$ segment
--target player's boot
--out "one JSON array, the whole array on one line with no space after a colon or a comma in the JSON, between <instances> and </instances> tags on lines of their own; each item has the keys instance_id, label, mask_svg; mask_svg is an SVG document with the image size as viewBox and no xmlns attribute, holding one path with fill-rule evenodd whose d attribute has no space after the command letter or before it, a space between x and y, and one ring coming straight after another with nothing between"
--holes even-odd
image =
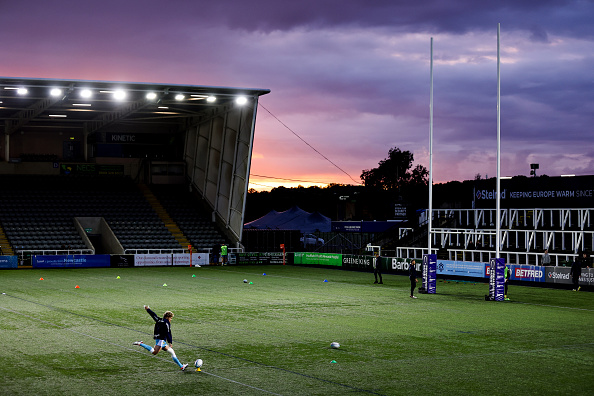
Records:
<instances>
[{"instance_id":1,"label":"player's boot","mask_svg":"<svg viewBox=\"0 0 594 396\"><path fill-rule=\"evenodd\" d=\"M185 371L186 367L187 369L188 364L183 364L181 368L180 367L181 371Z\"/></svg>"},{"instance_id":2,"label":"player's boot","mask_svg":"<svg viewBox=\"0 0 594 396\"><path fill-rule=\"evenodd\" d=\"M144 342L140 341L135 341L137 342L133 342L133 345L135 345L139 346Z\"/></svg>"}]
</instances>

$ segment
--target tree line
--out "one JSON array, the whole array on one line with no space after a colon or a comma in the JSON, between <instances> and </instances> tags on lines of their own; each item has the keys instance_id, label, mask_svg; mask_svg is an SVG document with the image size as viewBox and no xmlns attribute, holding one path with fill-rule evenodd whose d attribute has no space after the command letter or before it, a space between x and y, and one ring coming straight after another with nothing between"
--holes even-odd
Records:
<instances>
[{"instance_id":1,"label":"tree line","mask_svg":"<svg viewBox=\"0 0 594 396\"><path fill-rule=\"evenodd\" d=\"M295 206L310 212L319 212L335 221L350 220L390 220L394 218L394 205L405 205L408 209L408 214L412 221L415 217L415 211L428 208L428 170L420 164L413 167L414 155L409 151L403 151L398 148L391 148L386 159L381 160L375 168L363 170L360 176L363 185L331 184L325 187L305 187L299 186L294 188L278 187L268 191L259 192L252 189L248 192L246 206L245 223L263 216L272 210L283 211ZM454 182L433 185L433 207L449 207L470 208L474 181Z\"/></svg>"}]
</instances>

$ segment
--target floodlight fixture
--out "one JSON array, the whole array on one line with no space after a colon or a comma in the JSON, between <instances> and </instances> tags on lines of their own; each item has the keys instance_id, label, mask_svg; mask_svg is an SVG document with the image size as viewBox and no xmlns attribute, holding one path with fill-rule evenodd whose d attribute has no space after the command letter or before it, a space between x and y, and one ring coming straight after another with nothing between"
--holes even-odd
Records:
<instances>
[{"instance_id":1,"label":"floodlight fixture","mask_svg":"<svg viewBox=\"0 0 594 396\"><path fill-rule=\"evenodd\" d=\"M207 98L207 102L212 103L216 101L216 97L211 95L212 96L208 96Z\"/></svg>"},{"instance_id":2,"label":"floodlight fixture","mask_svg":"<svg viewBox=\"0 0 594 396\"><path fill-rule=\"evenodd\" d=\"M240 96L236 98L236 103L239 105L245 105L247 102L247 98L243 96Z\"/></svg>"},{"instance_id":3,"label":"floodlight fixture","mask_svg":"<svg viewBox=\"0 0 594 396\"><path fill-rule=\"evenodd\" d=\"M146 95L146 99L151 100L155 100L157 98L157 94L154 92L148 92Z\"/></svg>"},{"instance_id":4,"label":"floodlight fixture","mask_svg":"<svg viewBox=\"0 0 594 396\"><path fill-rule=\"evenodd\" d=\"M118 100L122 100L125 99L126 95L126 92L122 90L117 90L113 92L114 99Z\"/></svg>"},{"instance_id":5,"label":"floodlight fixture","mask_svg":"<svg viewBox=\"0 0 594 396\"><path fill-rule=\"evenodd\" d=\"M61 95L63 91L62 90L62 89L57 88L53 88L52 90L51 88L50 94L51 96L56 97Z\"/></svg>"},{"instance_id":6,"label":"floodlight fixture","mask_svg":"<svg viewBox=\"0 0 594 396\"><path fill-rule=\"evenodd\" d=\"M88 98L92 96L92 91L88 89L84 89L80 92L80 96L84 98Z\"/></svg>"},{"instance_id":7,"label":"floodlight fixture","mask_svg":"<svg viewBox=\"0 0 594 396\"><path fill-rule=\"evenodd\" d=\"M22 87L17 89L17 93L20 95L26 95L28 92L27 88Z\"/></svg>"},{"instance_id":8,"label":"floodlight fixture","mask_svg":"<svg viewBox=\"0 0 594 396\"><path fill-rule=\"evenodd\" d=\"M175 97L176 100L180 101L184 99L186 97L182 94L177 94Z\"/></svg>"}]
</instances>

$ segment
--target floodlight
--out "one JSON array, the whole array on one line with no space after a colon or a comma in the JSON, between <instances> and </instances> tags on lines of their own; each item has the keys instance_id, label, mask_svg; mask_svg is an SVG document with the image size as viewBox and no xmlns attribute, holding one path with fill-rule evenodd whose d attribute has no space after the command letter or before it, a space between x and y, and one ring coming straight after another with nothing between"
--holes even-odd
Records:
<instances>
[{"instance_id":1,"label":"floodlight","mask_svg":"<svg viewBox=\"0 0 594 396\"><path fill-rule=\"evenodd\" d=\"M157 94L153 92L150 92L146 94L146 99L151 100L155 100L157 98Z\"/></svg>"},{"instance_id":2,"label":"floodlight","mask_svg":"<svg viewBox=\"0 0 594 396\"><path fill-rule=\"evenodd\" d=\"M114 99L118 100L122 100L125 99L126 95L126 92L122 90L117 90L113 92Z\"/></svg>"},{"instance_id":3,"label":"floodlight","mask_svg":"<svg viewBox=\"0 0 594 396\"><path fill-rule=\"evenodd\" d=\"M52 88L50 92L50 95L56 97L61 95L62 94L62 90L57 88Z\"/></svg>"},{"instance_id":4,"label":"floodlight","mask_svg":"<svg viewBox=\"0 0 594 396\"><path fill-rule=\"evenodd\" d=\"M184 95L182 94L177 94L175 97L176 100L180 101L184 99Z\"/></svg>"},{"instance_id":5,"label":"floodlight","mask_svg":"<svg viewBox=\"0 0 594 396\"><path fill-rule=\"evenodd\" d=\"M21 95L26 95L28 92L29 91L25 88L18 88L17 91L18 94Z\"/></svg>"},{"instance_id":6,"label":"floodlight","mask_svg":"<svg viewBox=\"0 0 594 396\"><path fill-rule=\"evenodd\" d=\"M216 97L214 96L208 96L207 98L207 102L212 103L216 101Z\"/></svg>"},{"instance_id":7,"label":"floodlight","mask_svg":"<svg viewBox=\"0 0 594 396\"><path fill-rule=\"evenodd\" d=\"M236 103L239 105L243 105L247 103L247 98L243 96L241 96L236 98Z\"/></svg>"},{"instance_id":8,"label":"floodlight","mask_svg":"<svg viewBox=\"0 0 594 396\"><path fill-rule=\"evenodd\" d=\"M92 96L92 92L88 89L84 89L80 92L80 96L84 98L88 98Z\"/></svg>"}]
</instances>

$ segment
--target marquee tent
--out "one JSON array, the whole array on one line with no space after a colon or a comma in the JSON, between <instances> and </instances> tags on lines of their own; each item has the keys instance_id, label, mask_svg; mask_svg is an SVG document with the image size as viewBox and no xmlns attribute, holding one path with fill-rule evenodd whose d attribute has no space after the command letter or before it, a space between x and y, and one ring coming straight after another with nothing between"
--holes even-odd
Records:
<instances>
[{"instance_id":1,"label":"marquee tent","mask_svg":"<svg viewBox=\"0 0 594 396\"><path fill-rule=\"evenodd\" d=\"M250 229L267 229L298 230L304 233L309 233L317 231L326 232L331 232L331 219L317 212L311 213L301 209L297 205L292 208L282 212L273 210L262 217L251 222L245 224L243 228Z\"/></svg>"}]
</instances>

